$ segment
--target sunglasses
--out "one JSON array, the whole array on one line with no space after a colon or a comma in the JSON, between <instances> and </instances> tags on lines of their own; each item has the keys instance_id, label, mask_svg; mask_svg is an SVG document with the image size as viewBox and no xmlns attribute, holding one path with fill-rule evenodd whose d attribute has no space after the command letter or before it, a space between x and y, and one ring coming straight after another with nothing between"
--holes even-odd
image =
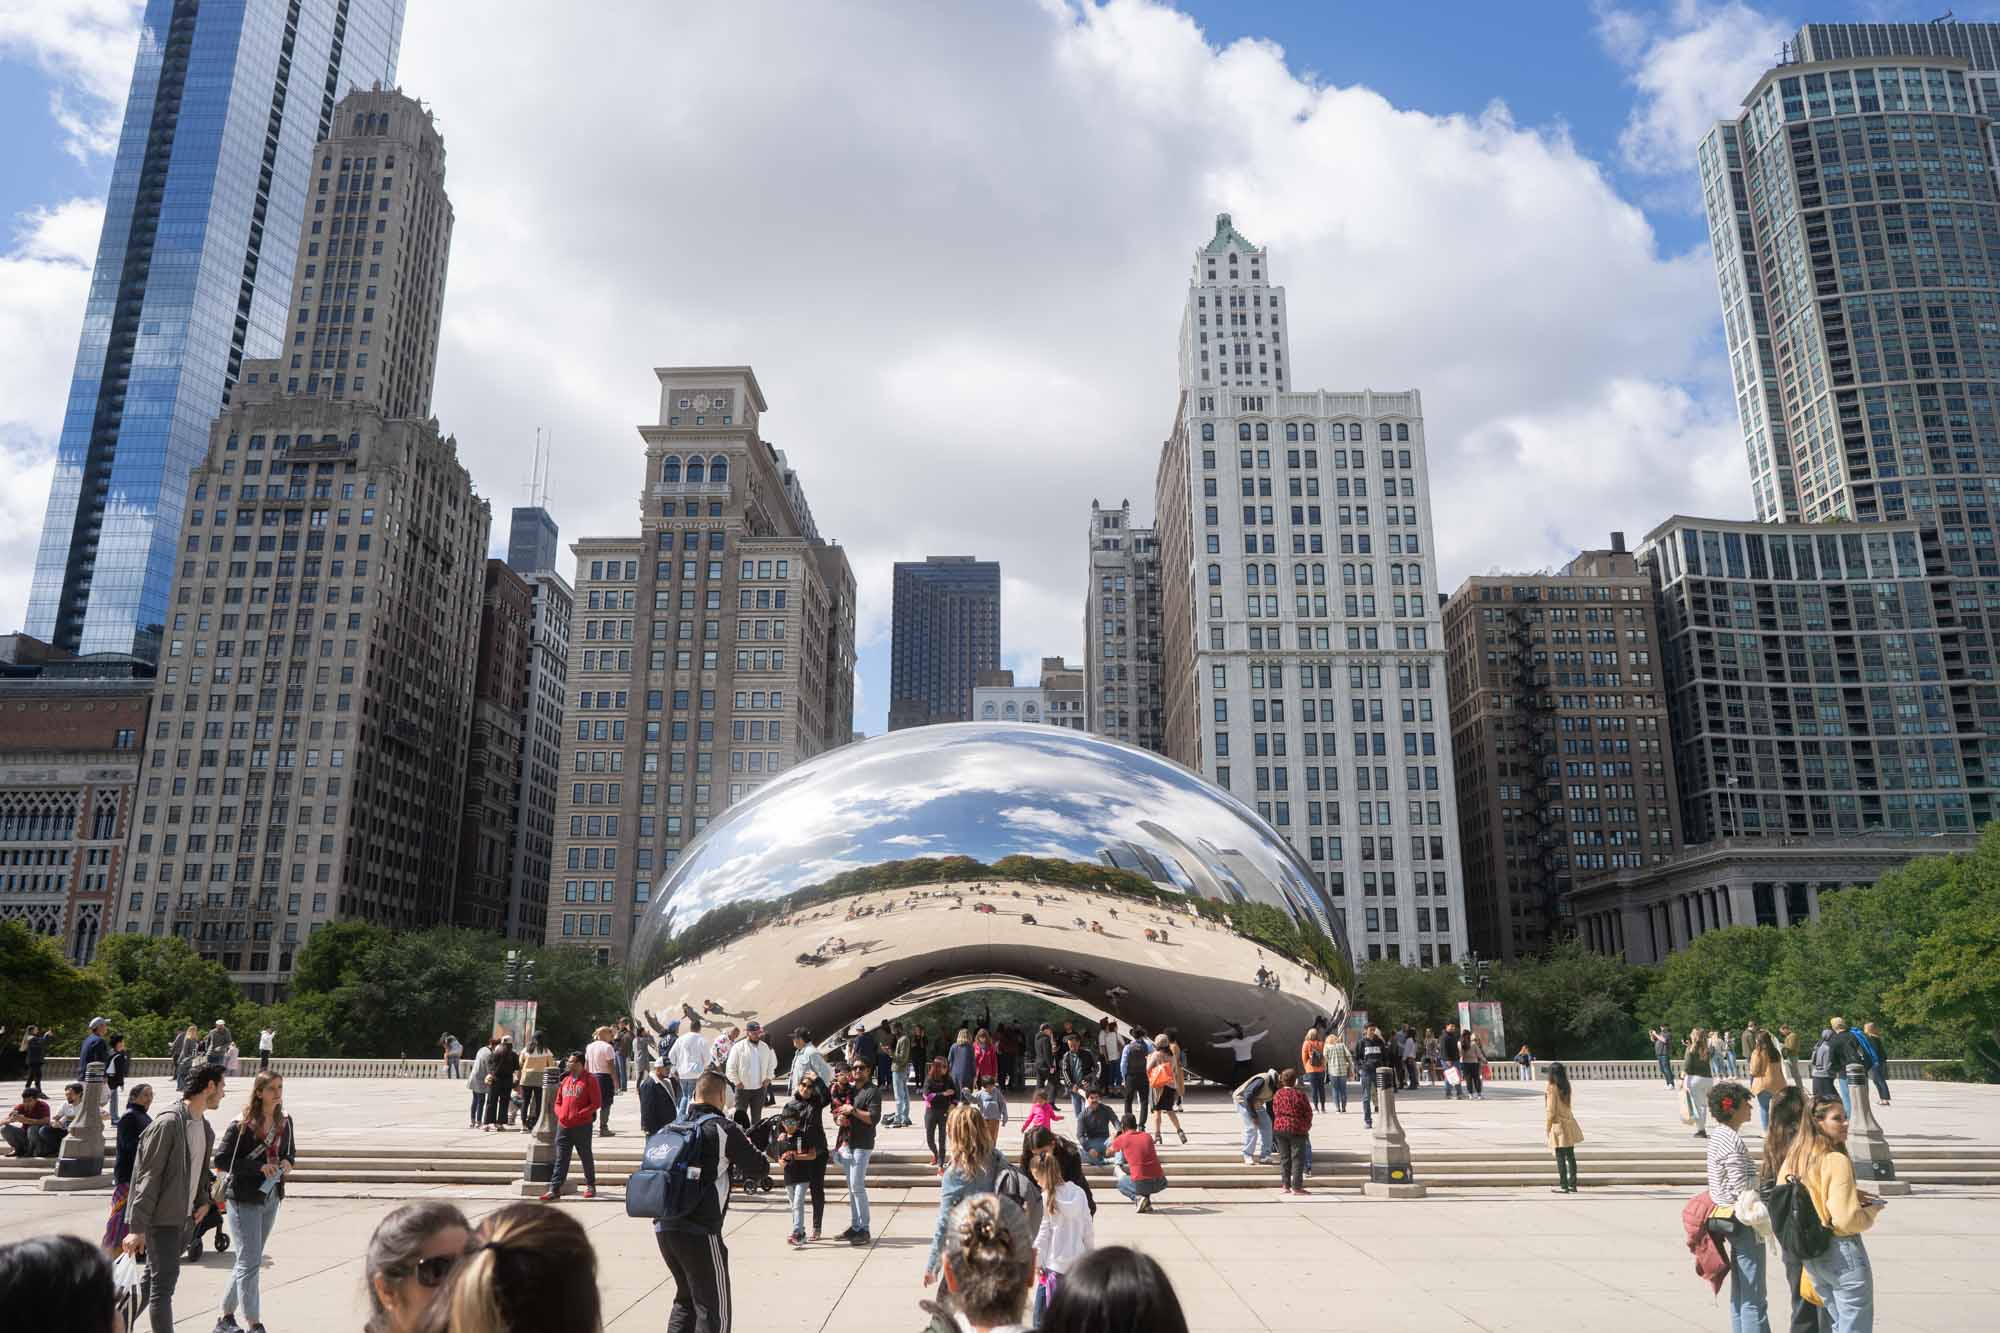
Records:
<instances>
[{"instance_id":1,"label":"sunglasses","mask_svg":"<svg viewBox=\"0 0 2000 1333\"><path fill-rule=\"evenodd\" d=\"M411 1273L421 1285L427 1288L436 1288L444 1282L461 1257L457 1255L442 1255L419 1260L412 1266Z\"/></svg>"}]
</instances>

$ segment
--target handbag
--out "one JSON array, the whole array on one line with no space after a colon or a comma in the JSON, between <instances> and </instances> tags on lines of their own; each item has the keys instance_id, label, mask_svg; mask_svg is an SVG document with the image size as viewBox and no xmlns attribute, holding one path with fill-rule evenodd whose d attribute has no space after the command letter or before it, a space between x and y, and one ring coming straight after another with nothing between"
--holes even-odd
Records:
<instances>
[{"instance_id":1,"label":"handbag","mask_svg":"<svg viewBox=\"0 0 2000 1333\"><path fill-rule=\"evenodd\" d=\"M139 1317L149 1303L150 1290L144 1264L132 1255L121 1253L113 1263L111 1272L114 1295L114 1307L123 1317L123 1327L137 1330Z\"/></svg>"},{"instance_id":2,"label":"handbag","mask_svg":"<svg viewBox=\"0 0 2000 1333\"><path fill-rule=\"evenodd\" d=\"M1444 1068L1443 1077L1446 1085L1456 1087L1462 1082L1462 1076L1456 1065L1447 1064Z\"/></svg>"},{"instance_id":3,"label":"handbag","mask_svg":"<svg viewBox=\"0 0 2000 1333\"><path fill-rule=\"evenodd\" d=\"M233 1149L229 1168L227 1173L217 1173L210 1192L210 1202L219 1211L226 1211L229 1187L235 1167L240 1160L242 1144L245 1134L240 1121L237 1127L237 1138Z\"/></svg>"}]
</instances>

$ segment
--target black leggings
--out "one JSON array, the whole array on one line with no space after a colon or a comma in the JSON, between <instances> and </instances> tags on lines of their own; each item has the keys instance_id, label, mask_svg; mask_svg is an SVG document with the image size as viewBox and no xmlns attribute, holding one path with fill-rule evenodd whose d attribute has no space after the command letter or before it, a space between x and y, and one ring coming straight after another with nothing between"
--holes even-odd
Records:
<instances>
[{"instance_id":1,"label":"black leggings","mask_svg":"<svg viewBox=\"0 0 2000 1333\"><path fill-rule=\"evenodd\" d=\"M926 1143L933 1157L939 1162L944 1162L946 1149L946 1124L952 1103L932 1102L926 1106L925 1115Z\"/></svg>"},{"instance_id":2,"label":"black leggings","mask_svg":"<svg viewBox=\"0 0 2000 1333\"><path fill-rule=\"evenodd\" d=\"M1467 1089L1474 1095L1483 1095L1482 1061L1460 1061L1459 1068Z\"/></svg>"},{"instance_id":3,"label":"black leggings","mask_svg":"<svg viewBox=\"0 0 2000 1333\"><path fill-rule=\"evenodd\" d=\"M1577 1171L1574 1147L1559 1147L1554 1149L1559 1179L1559 1186L1564 1189L1575 1190L1577 1182Z\"/></svg>"}]
</instances>

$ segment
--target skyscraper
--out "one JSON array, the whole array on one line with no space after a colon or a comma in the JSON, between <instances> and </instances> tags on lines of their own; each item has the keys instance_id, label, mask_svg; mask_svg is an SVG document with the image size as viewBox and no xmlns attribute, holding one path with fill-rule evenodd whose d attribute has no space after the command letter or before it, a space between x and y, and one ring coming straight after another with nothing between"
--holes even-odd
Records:
<instances>
[{"instance_id":1,"label":"skyscraper","mask_svg":"<svg viewBox=\"0 0 2000 1333\"><path fill-rule=\"evenodd\" d=\"M523 575L557 568L560 554L557 525L545 507L515 507L512 512L507 559L508 566Z\"/></svg>"},{"instance_id":2,"label":"skyscraper","mask_svg":"<svg viewBox=\"0 0 2000 1333\"><path fill-rule=\"evenodd\" d=\"M418 408L435 353L434 323L451 215L439 188L442 153L429 113L402 93L356 91L334 110L340 134L316 155L312 211L302 221L293 335L278 357L248 361L229 407L211 424L207 454L191 474L176 549L121 930L186 938L260 1000L283 996L299 945L328 920L356 917L404 929L448 922L459 865L460 817L472 723L490 510L435 420L388 417L387 402ZM334 290L364 286L378 261L389 276L373 306Z\"/></svg>"},{"instance_id":3,"label":"skyscraper","mask_svg":"<svg viewBox=\"0 0 2000 1333\"><path fill-rule=\"evenodd\" d=\"M1088 584L1085 615L1085 667L1087 720L1091 731L1157 751L1161 749L1161 609L1157 536L1152 529L1133 526L1129 500L1116 509L1103 509L1093 500L1089 530Z\"/></svg>"},{"instance_id":4,"label":"skyscraper","mask_svg":"<svg viewBox=\"0 0 2000 1333\"><path fill-rule=\"evenodd\" d=\"M1897 544L1918 543L1892 562L1835 558L1796 580L1854 578L1863 570L1924 579L1930 609L1910 612L1909 631L1935 627L1935 658L1898 677L1876 660L1833 682L1793 660L1765 663L1775 679L1818 688L1816 730L1833 721L1847 737L1855 710L1903 706L1938 720L1922 729L1932 740L1898 739L1903 728L1872 730L1853 771L1865 791L1889 792L1891 766L1910 788L1936 784L1936 797L1891 808L1860 796L1794 801L1795 774L1765 772L1765 755L1740 730L1681 763L1688 838L1719 832L1865 831L1878 820L1891 832L1934 811L1947 831L1992 814L1987 775L2000 768L2000 699L1993 680L2000 637L2000 413L1999 207L1990 160L1995 144L1995 25L1808 25L1791 51L1811 58L1777 65L1749 90L1740 116L1716 124L1697 153L1759 519L1817 525L1838 520L1890 526ZM1719 524L1729 550L1688 564L1696 585L1721 575L1742 612L1737 629L1775 628L1749 619L1749 598L1770 575L1732 555L1750 535ZM1809 742L1814 768L1850 742ZM1786 546L1809 538L1804 532L1758 534ZM1862 623L1815 625L1806 630L1863 630ZM1826 775L1817 784L1831 794L1848 784ZM1676 709L1676 728L1702 721Z\"/></svg>"},{"instance_id":5,"label":"skyscraper","mask_svg":"<svg viewBox=\"0 0 2000 1333\"><path fill-rule=\"evenodd\" d=\"M1679 813L1655 587L1619 533L1613 533L1610 548L1582 552L1555 574L1491 574L1469 578L1451 597L1443 613L1450 678L1451 721L1470 944L1484 956L1506 959L1539 954L1546 945L1574 933L1567 895L1577 881L1601 872L1658 865L1680 849Z\"/></svg>"},{"instance_id":6,"label":"skyscraper","mask_svg":"<svg viewBox=\"0 0 2000 1333\"><path fill-rule=\"evenodd\" d=\"M561 558L557 525L545 507L514 508L506 564L528 583L532 593L532 632L521 726L520 781L515 793L512 833L512 866L505 933L509 939L541 941L546 933L546 908L550 886L566 700L570 624L575 599L569 582L556 569Z\"/></svg>"},{"instance_id":7,"label":"skyscraper","mask_svg":"<svg viewBox=\"0 0 2000 1333\"><path fill-rule=\"evenodd\" d=\"M1303 854L1343 911L1357 956L1431 965L1463 953L1466 938L1452 764L1446 713L1444 642L1437 603L1422 412L1418 393L1287 391L1285 291L1269 282L1268 252L1248 242L1223 213L1211 241L1196 251L1180 334L1181 390L1174 426L1161 455L1155 495L1161 588L1163 742L1166 754L1245 799Z\"/></svg>"},{"instance_id":8,"label":"skyscraper","mask_svg":"<svg viewBox=\"0 0 2000 1333\"><path fill-rule=\"evenodd\" d=\"M315 145L334 133L335 101L354 86L394 82L405 0L249 0L205 6L190 0L148 0L29 600L28 631L67 651L157 654L191 470L206 453L210 423L229 401L245 360L278 356L291 322L287 299L301 249Z\"/></svg>"},{"instance_id":9,"label":"skyscraper","mask_svg":"<svg viewBox=\"0 0 2000 1333\"><path fill-rule=\"evenodd\" d=\"M856 587L843 550L817 537L798 475L758 430L766 402L750 366L656 368L660 389L659 422L641 427L641 530L637 535L585 538L577 542L576 624L570 636L569 697L558 769L569 785L560 792L546 939L591 950L602 961L622 960L635 922L661 878L710 819L795 764L851 739Z\"/></svg>"},{"instance_id":10,"label":"skyscraper","mask_svg":"<svg viewBox=\"0 0 2000 1333\"><path fill-rule=\"evenodd\" d=\"M980 672L999 670L1001 649L1001 585L999 564L969 556L932 556L921 562L899 562L894 565L893 581L890 710L890 730L929 723L971 720L972 692Z\"/></svg>"}]
</instances>

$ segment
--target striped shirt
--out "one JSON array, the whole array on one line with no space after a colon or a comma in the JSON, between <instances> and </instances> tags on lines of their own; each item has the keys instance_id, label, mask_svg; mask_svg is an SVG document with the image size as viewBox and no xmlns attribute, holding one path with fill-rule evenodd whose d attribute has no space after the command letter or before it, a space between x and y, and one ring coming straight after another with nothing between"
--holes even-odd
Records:
<instances>
[{"instance_id":1,"label":"striped shirt","mask_svg":"<svg viewBox=\"0 0 2000 1333\"><path fill-rule=\"evenodd\" d=\"M1718 1123L1711 1129L1706 1154L1708 1192L1717 1207L1732 1206L1743 1190L1754 1188L1755 1174L1745 1144L1736 1130Z\"/></svg>"}]
</instances>

